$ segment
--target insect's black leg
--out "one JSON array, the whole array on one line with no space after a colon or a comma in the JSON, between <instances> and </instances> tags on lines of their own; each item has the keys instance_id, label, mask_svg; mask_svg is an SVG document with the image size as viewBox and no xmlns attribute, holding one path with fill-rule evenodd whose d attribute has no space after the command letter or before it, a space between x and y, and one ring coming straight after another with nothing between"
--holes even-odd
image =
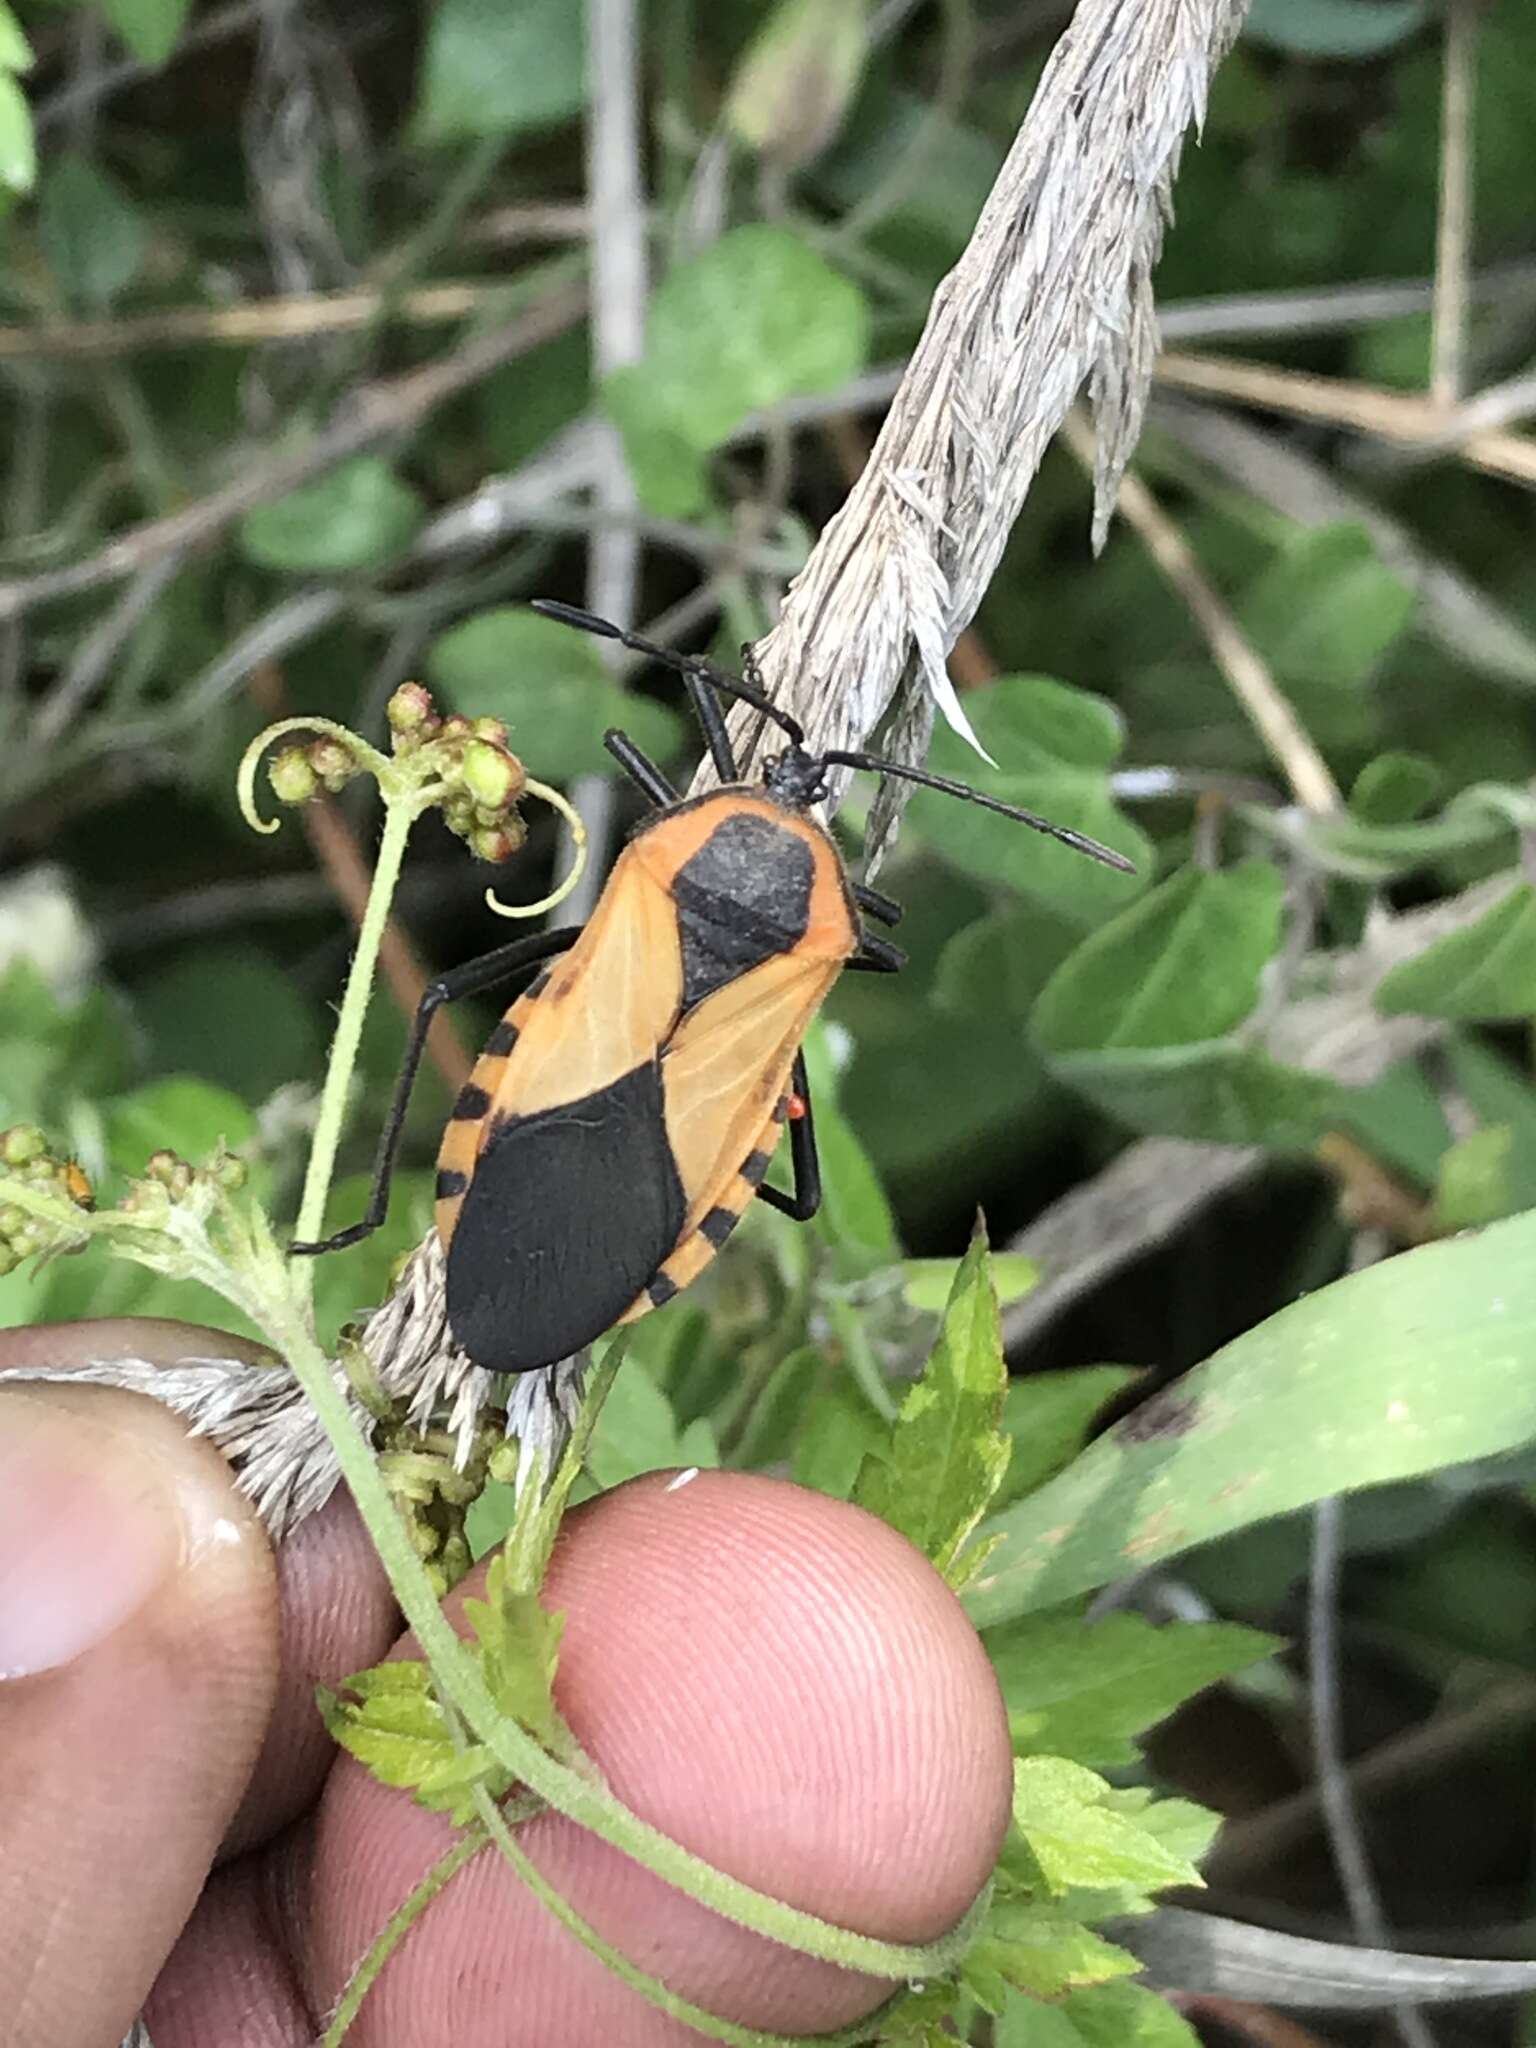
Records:
<instances>
[{"instance_id":1,"label":"insect's black leg","mask_svg":"<svg viewBox=\"0 0 1536 2048\"><path fill-rule=\"evenodd\" d=\"M803 1113L790 1122L791 1158L794 1182L793 1194L786 1194L765 1184L758 1188L759 1197L775 1209L797 1221L807 1221L816 1214L821 1204L822 1192L819 1158L816 1147L811 1099L803 1055L798 1055L792 1070L791 1086L803 1107Z\"/></svg>"},{"instance_id":2,"label":"insect's black leg","mask_svg":"<svg viewBox=\"0 0 1536 2048\"><path fill-rule=\"evenodd\" d=\"M343 1249L364 1239L383 1223L387 1210L389 1189L410 1097L434 1013L445 1004L483 992L530 966L571 948L581 928L568 927L515 941L442 976L427 986L418 1005L390 1109L380 1140L368 1206L361 1221L321 1241L290 1244L291 1254L312 1255Z\"/></svg>"},{"instance_id":3,"label":"insect's black leg","mask_svg":"<svg viewBox=\"0 0 1536 2048\"><path fill-rule=\"evenodd\" d=\"M611 729L604 735L604 746L636 784L658 805L666 806L678 803L679 795L660 768L620 730Z\"/></svg>"},{"instance_id":4,"label":"insect's black leg","mask_svg":"<svg viewBox=\"0 0 1536 2048\"><path fill-rule=\"evenodd\" d=\"M714 768L721 781L728 784L739 782L740 774L718 699L705 679L688 672L685 682L697 718L704 735Z\"/></svg>"},{"instance_id":5,"label":"insect's black leg","mask_svg":"<svg viewBox=\"0 0 1536 2048\"><path fill-rule=\"evenodd\" d=\"M846 962L848 971L891 973L899 971L906 965L908 957L904 951L879 937L866 931L862 935L860 951Z\"/></svg>"},{"instance_id":6,"label":"insect's black leg","mask_svg":"<svg viewBox=\"0 0 1536 2048\"><path fill-rule=\"evenodd\" d=\"M899 923L904 913L904 906L892 898L866 884L853 884L851 892L855 900L864 911L885 925L893 927Z\"/></svg>"}]
</instances>

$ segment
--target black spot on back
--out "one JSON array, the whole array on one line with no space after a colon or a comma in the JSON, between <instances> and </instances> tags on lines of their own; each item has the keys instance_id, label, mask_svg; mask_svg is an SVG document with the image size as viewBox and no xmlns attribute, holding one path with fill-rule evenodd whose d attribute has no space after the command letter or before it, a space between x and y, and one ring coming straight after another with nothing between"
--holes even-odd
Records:
<instances>
[{"instance_id":1,"label":"black spot on back","mask_svg":"<svg viewBox=\"0 0 1536 2048\"><path fill-rule=\"evenodd\" d=\"M447 1310L452 1335L474 1361L492 1371L523 1372L566 1358L603 1334L651 1283L682 1233L687 1206L666 1137L661 1073L654 1060L586 1098L494 1124L479 1157L448 1247Z\"/></svg>"},{"instance_id":2,"label":"black spot on back","mask_svg":"<svg viewBox=\"0 0 1536 2048\"><path fill-rule=\"evenodd\" d=\"M717 1206L706 1215L698 1226L701 1235L717 1249L724 1243L739 1220L739 1212Z\"/></svg>"},{"instance_id":3,"label":"black spot on back","mask_svg":"<svg viewBox=\"0 0 1536 2048\"><path fill-rule=\"evenodd\" d=\"M742 1177L753 1187L758 1186L766 1174L771 1162L771 1154L761 1150L756 1150L748 1156L741 1169Z\"/></svg>"},{"instance_id":4,"label":"black spot on back","mask_svg":"<svg viewBox=\"0 0 1536 2048\"><path fill-rule=\"evenodd\" d=\"M436 1178L435 1193L437 1199L450 1199L463 1194L468 1186L468 1176L461 1171L450 1169L439 1169Z\"/></svg>"},{"instance_id":5,"label":"black spot on back","mask_svg":"<svg viewBox=\"0 0 1536 2048\"><path fill-rule=\"evenodd\" d=\"M678 871L672 883L682 943L685 1011L718 986L790 949L805 935L815 868L810 846L797 834L750 810L729 815Z\"/></svg>"},{"instance_id":6,"label":"black spot on back","mask_svg":"<svg viewBox=\"0 0 1536 2048\"><path fill-rule=\"evenodd\" d=\"M508 1054L516 1044L519 1034L518 1029L507 1018L503 1018L495 1027L487 1041L484 1049L487 1055L498 1056Z\"/></svg>"},{"instance_id":7,"label":"black spot on back","mask_svg":"<svg viewBox=\"0 0 1536 2048\"><path fill-rule=\"evenodd\" d=\"M489 1107L490 1097L484 1088L471 1082L465 1084L456 1100L452 1115L454 1120L476 1121L484 1117Z\"/></svg>"}]
</instances>

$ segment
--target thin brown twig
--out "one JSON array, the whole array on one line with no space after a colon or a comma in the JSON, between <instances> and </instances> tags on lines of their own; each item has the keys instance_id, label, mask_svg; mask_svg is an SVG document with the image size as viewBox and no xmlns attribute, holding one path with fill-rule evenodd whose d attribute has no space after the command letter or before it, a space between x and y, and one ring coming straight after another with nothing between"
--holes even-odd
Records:
<instances>
[{"instance_id":1,"label":"thin brown twig","mask_svg":"<svg viewBox=\"0 0 1536 2048\"><path fill-rule=\"evenodd\" d=\"M1323 420L1413 448L1432 443L1456 422L1456 409L1443 407L1427 395L1389 392L1371 385L1193 352L1169 352L1159 358L1154 375L1161 385L1304 418ZM1471 466L1518 483L1536 485L1536 440L1505 431L1477 431L1461 441L1454 452Z\"/></svg>"},{"instance_id":2,"label":"thin brown twig","mask_svg":"<svg viewBox=\"0 0 1536 2048\"><path fill-rule=\"evenodd\" d=\"M37 604L122 580L172 552L206 545L248 511L286 493L388 437L411 430L442 402L479 382L493 370L564 331L579 318L587 300L584 286L566 283L507 325L469 340L449 354L418 369L364 387L349 396L330 422L303 443L248 454L233 479L180 511L129 528L87 559L0 584L0 620L16 617Z\"/></svg>"},{"instance_id":3,"label":"thin brown twig","mask_svg":"<svg viewBox=\"0 0 1536 2048\"><path fill-rule=\"evenodd\" d=\"M1324 813L1339 809L1341 796L1327 764L1263 661L1204 572L1180 530L1137 474L1128 471L1121 484L1118 508L1145 545L1159 571L1184 602L1208 644L1212 657L1288 782L1298 802L1309 811ZM1094 439L1088 424L1075 412L1064 423L1064 439L1089 475L1094 473Z\"/></svg>"},{"instance_id":4,"label":"thin brown twig","mask_svg":"<svg viewBox=\"0 0 1536 2048\"><path fill-rule=\"evenodd\" d=\"M326 797L304 806L300 814L303 829L334 894L355 928L360 926L371 887L371 869L338 805ZM405 929L391 916L380 949L380 967L395 1003L408 1023L415 1017L429 976ZM427 1055L454 1097L468 1080L473 1063L446 1006L434 1014L427 1038ZM263 714L275 720L293 714L282 672L271 664L264 664L250 676L251 694Z\"/></svg>"},{"instance_id":5,"label":"thin brown twig","mask_svg":"<svg viewBox=\"0 0 1536 2048\"><path fill-rule=\"evenodd\" d=\"M1436 236L1435 289L1431 328L1430 396L1436 404L1449 407L1460 401L1465 385L1468 291L1473 223L1473 127L1480 0L1448 0L1445 17L1439 193Z\"/></svg>"}]
</instances>

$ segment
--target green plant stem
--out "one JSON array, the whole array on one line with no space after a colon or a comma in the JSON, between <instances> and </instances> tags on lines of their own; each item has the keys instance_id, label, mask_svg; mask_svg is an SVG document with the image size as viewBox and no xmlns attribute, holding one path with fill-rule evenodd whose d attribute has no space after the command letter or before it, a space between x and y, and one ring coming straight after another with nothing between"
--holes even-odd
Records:
<instances>
[{"instance_id":1,"label":"green plant stem","mask_svg":"<svg viewBox=\"0 0 1536 2048\"><path fill-rule=\"evenodd\" d=\"M319 2048L338 2048L374 1982L400 1942L460 1869L491 1844L489 1835L477 1829L463 1832L384 1925L352 1975L320 2041Z\"/></svg>"},{"instance_id":2,"label":"green plant stem","mask_svg":"<svg viewBox=\"0 0 1536 2048\"><path fill-rule=\"evenodd\" d=\"M705 2036L737 2048L814 2048L856 2048L878 2030L878 2013L830 2034L786 2036L736 2024L691 2003L643 1970L607 1942L548 1881L515 1840L508 1825L483 1787L476 1787L473 1795L483 1828L512 1869L543 1906L612 1973L650 2004Z\"/></svg>"},{"instance_id":3,"label":"green plant stem","mask_svg":"<svg viewBox=\"0 0 1536 2048\"><path fill-rule=\"evenodd\" d=\"M397 797L384 794L384 822L376 858L374 875L349 973L332 1046L295 1229L298 1241L314 1241L320 1237L352 1080L377 962L409 835L421 807L420 796Z\"/></svg>"},{"instance_id":4,"label":"green plant stem","mask_svg":"<svg viewBox=\"0 0 1536 2048\"><path fill-rule=\"evenodd\" d=\"M839 1927L754 1889L678 1845L625 1806L596 1780L556 1760L511 1720L500 1715L476 1659L448 1623L343 1393L335 1384L315 1339L291 1302L267 1320L300 1384L316 1408L403 1613L443 1694L505 1770L549 1805L716 1913L799 1952L854 1970L895 1980L928 1978L948 1970L969 1945L986 1905L985 1893L958 1926L935 1943L917 1946L888 1943Z\"/></svg>"}]
</instances>

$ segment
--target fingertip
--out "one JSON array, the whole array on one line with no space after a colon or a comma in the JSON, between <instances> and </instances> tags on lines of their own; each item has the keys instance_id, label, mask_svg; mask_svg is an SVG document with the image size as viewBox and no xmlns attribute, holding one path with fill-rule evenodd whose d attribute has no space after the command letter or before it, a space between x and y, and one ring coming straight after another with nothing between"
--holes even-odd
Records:
<instances>
[{"instance_id":1,"label":"fingertip","mask_svg":"<svg viewBox=\"0 0 1536 2048\"><path fill-rule=\"evenodd\" d=\"M759 1889L843 1926L897 1943L933 1940L963 1916L992 1869L1007 1822L1011 1773L1007 1718L984 1651L952 1593L906 1541L862 1511L773 1479L704 1472L687 1484L656 1474L602 1496L568 1518L550 1572L546 1602L566 1615L556 1693L576 1736L619 1798L687 1848ZM376 1985L359 2023L359 2048L409 2037L426 2048L474 2037L474 2007L444 1988L468 1983L499 2012L497 2040L508 2048L611 2032L636 2048L696 2038L638 2001L547 1916L491 1854L462 1871L414 1941ZM807 1959L716 1917L560 1816L544 1815L521 1832L527 1851L603 1937L685 1997L740 2023L798 2033L853 2022L889 1995L891 1985ZM317 2010L337 1995L349 1965L450 1839L448 1829L344 1761L333 1774L320 1814L309 1971Z\"/></svg>"}]
</instances>

